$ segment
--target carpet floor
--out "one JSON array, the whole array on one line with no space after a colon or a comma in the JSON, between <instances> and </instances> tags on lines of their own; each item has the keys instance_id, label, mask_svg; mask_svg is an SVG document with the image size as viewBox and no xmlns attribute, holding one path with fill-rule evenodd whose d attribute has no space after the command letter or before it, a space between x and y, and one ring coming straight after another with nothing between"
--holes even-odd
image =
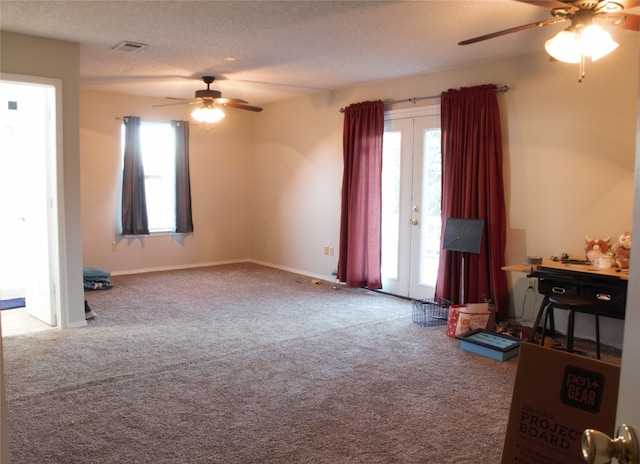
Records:
<instances>
[{"instance_id":1,"label":"carpet floor","mask_svg":"<svg viewBox=\"0 0 640 464\"><path fill-rule=\"evenodd\" d=\"M82 329L56 330L3 338L12 464L79 463L495 463L500 462L518 357L500 362L460 350L459 342L446 336L443 326L423 327L411 322L411 301L360 289L334 290L328 281L314 285L308 277L247 263L194 269L112 277L113 289L85 294L97 317Z\"/></svg>"}]
</instances>

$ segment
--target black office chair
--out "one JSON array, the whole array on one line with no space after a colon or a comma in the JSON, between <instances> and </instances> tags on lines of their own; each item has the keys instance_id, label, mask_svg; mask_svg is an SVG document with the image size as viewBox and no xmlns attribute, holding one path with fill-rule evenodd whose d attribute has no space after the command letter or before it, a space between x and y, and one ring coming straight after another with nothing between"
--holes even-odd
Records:
<instances>
[{"instance_id":1,"label":"black office chair","mask_svg":"<svg viewBox=\"0 0 640 464\"><path fill-rule=\"evenodd\" d=\"M574 295L558 294L549 296L546 303L541 308L536 320L531 339L537 330L543 315L545 320L542 325L540 345L543 345L546 333L546 328L548 323L552 333L555 329L554 314L554 309L563 309L568 311L568 320L566 344L566 352L574 352L573 347L575 319L576 312L591 314L595 315L596 343L596 347L597 359L601 359L599 319L598 309L593 307L592 300L586 297L578 295Z\"/></svg>"}]
</instances>

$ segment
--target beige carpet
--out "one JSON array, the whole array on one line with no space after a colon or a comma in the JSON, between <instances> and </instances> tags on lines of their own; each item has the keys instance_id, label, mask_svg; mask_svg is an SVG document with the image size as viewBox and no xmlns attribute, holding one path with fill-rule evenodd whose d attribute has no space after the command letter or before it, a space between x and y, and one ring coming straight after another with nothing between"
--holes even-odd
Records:
<instances>
[{"instance_id":1,"label":"beige carpet","mask_svg":"<svg viewBox=\"0 0 640 464\"><path fill-rule=\"evenodd\" d=\"M97 316L87 328L44 332L4 338L4 346L11 453L13 464L58 463L497 463L500 459L518 358L502 363L464 351L438 327L423 328L411 322L411 301L359 289L334 290L328 281L313 286L310 278L251 264L236 264L189 270L113 277L114 289L85 294Z\"/></svg>"}]
</instances>

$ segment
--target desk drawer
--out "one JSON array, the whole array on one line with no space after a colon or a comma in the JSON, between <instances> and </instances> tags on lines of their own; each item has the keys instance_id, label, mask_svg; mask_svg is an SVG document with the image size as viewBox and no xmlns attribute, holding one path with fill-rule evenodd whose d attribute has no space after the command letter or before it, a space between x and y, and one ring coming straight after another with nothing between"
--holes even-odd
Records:
<instances>
[{"instance_id":1,"label":"desk drawer","mask_svg":"<svg viewBox=\"0 0 640 464\"><path fill-rule=\"evenodd\" d=\"M581 293L581 289L580 285L572 283L554 280L549 280L544 278L540 278L538 284L538 292L544 295L552 296L555 295L577 295Z\"/></svg>"},{"instance_id":2,"label":"desk drawer","mask_svg":"<svg viewBox=\"0 0 640 464\"><path fill-rule=\"evenodd\" d=\"M593 299L596 305L613 309L620 309L623 317L626 303L626 290L620 288L598 287L585 286L583 290L583 294Z\"/></svg>"}]
</instances>

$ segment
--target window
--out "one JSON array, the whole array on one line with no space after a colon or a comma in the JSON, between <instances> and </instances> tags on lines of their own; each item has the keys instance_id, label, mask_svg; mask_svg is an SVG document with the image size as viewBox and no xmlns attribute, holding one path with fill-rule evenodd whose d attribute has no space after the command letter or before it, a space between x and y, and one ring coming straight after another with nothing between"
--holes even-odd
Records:
<instances>
[{"instance_id":1,"label":"window","mask_svg":"<svg viewBox=\"0 0 640 464\"><path fill-rule=\"evenodd\" d=\"M145 190L149 232L173 232L176 227L175 201L176 191L175 131L170 123L152 123L142 122L140 126L140 144L145 181ZM124 146L124 135L126 130L123 125L122 141Z\"/></svg>"},{"instance_id":2,"label":"window","mask_svg":"<svg viewBox=\"0 0 640 464\"><path fill-rule=\"evenodd\" d=\"M169 123L141 123L141 147L145 178L146 202L150 232L162 232L175 230L175 138L173 129Z\"/></svg>"}]
</instances>

